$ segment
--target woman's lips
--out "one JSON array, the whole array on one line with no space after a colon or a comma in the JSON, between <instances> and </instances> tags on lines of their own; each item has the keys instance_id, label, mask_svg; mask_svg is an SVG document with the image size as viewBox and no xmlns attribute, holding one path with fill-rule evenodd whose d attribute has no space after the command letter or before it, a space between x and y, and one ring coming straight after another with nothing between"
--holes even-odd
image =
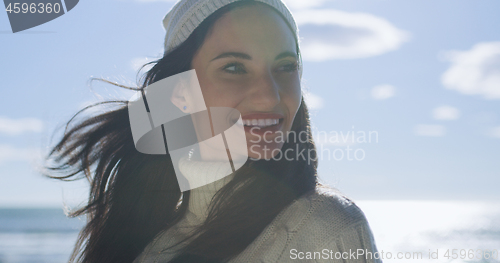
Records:
<instances>
[{"instance_id":1,"label":"woman's lips","mask_svg":"<svg viewBox=\"0 0 500 263\"><path fill-rule=\"evenodd\" d=\"M284 115L276 113L253 113L251 114L246 114L242 116L243 123L245 132L250 133L254 135L261 136L269 136L276 132L281 130L283 125L284 119Z\"/></svg>"},{"instance_id":2,"label":"woman's lips","mask_svg":"<svg viewBox=\"0 0 500 263\"><path fill-rule=\"evenodd\" d=\"M281 130L283 123L282 118L281 121L274 125L269 126L265 127L253 126L244 126L244 129L246 133L251 133L249 134L260 136L258 137L267 136L273 136L274 133Z\"/></svg>"},{"instance_id":3,"label":"woman's lips","mask_svg":"<svg viewBox=\"0 0 500 263\"><path fill-rule=\"evenodd\" d=\"M242 114L242 118L243 120L254 119L279 119L284 118L284 115L279 113L248 113L246 114Z\"/></svg>"}]
</instances>

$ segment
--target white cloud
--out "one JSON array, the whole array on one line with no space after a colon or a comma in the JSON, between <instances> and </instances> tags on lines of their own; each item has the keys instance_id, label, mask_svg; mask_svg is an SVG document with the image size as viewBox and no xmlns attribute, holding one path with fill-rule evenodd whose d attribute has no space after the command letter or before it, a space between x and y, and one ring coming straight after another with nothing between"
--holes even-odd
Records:
<instances>
[{"instance_id":1,"label":"white cloud","mask_svg":"<svg viewBox=\"0 0 500 263\"><path fill-rule=\"evenodd\" d=\"M310 111L311 110L317 110L323 107L324 105L324 99L319 96L316 95L311 93L303 93L304 99Z\"/></svg>"},{"instance_id":2,"label":"white cloud","mask_svg":"<svg viewBox=\"0 0 500 263\"><path fill-rule=\"evenodd\" d=\"M39 149L31 148L18 148L8 145L0 145L0 164L12 161L35 161L40 154L40 153Z\"/></svg>"},{"instance_id":3,"label":"white cloud","mask_svg":"<svg viewBox=\"0 0 500 263\"><path fill-rule=\"evenodd\" d=\"M131 60L131 66L134 71L138 71L140 68L140 67L149 62L153 61L154 59L146 57L138 57ZM143 67L143 71L147 71L152 68L152 65L149 65L144 68Z\"/></svg>"},{"instance_id":4,"label":"white cloud","mask_svg":"<svg viewBox=\"0 0 500 263\"><path fill-rule=\"evenodd\" d=\"M322 5L328 1L326 0L284 0L285 4L291 9L302 9L314 7L318 7Z\"/></svg>"},{"instance_id":5,"label":"white cloud","mask_svg":"<svg viewBox=\"0 0 500 263\"><path fill-rule=\"evenodd\" d=\"M41 132L43 128L43 123L40 119L33 118L11 119L6 117L0 117L0 133L4 133L10 135L16 135L20 134L24 132Z\"/></svg>"},{"instance_id":6,"label":"white cloud","mask_svg":"<svg viewBox=\"0 0 500 263\"><path fill-rule=\"evenodd\" d=\"M416 126L414 131L416 136L422 136L437 137L444 136L446 132L446 130L444 126L440 125L429 125L421 124Z\"/></svg>"},{"instance_id":7,"label":"white cloud","mask_svg":"<svg viewBox=\"0 0 500 263\"><path fill-rule=\"evenodd\" d=\"M386 84L382 85L379 85L372 88L371 91L372 98L376 100L384 100L393 97L396 92L396 88L394 86Z\"/></svg>"},{"instance_id":8,"label":"white cloud","mask_svg":"<svg viewBox=\"0 0 500 263\"><path fill-rule=\"evenodd\" d=\"M352 13L330 9L319 9L315 10L301 10L293 13L300 30L301 44L301 50L303 54L304 60L315 61L323 61L335 59L349 59L362 58L380 55L387 52L398 49L403 43L409 39L409 33L399 29L386 20L380 17L365 13Z\"/></svg>"},{"instance_id":9,"label":"white cloud","mask_svg":"<svg viewBox=\"0 0 500 263\"><path fill-rule=\"evenodd\" d=\"M465 51L448 51L445 55L446 59L452 62L450 68L442 75L441 80L444 86L449 89L456 90L462 94L471 95L481 95L486 99L500 99L500 42L483 42L475 45L469 50Z\"/></svg>"},{"instance_id":10,"label":"white cloud","mask_svg":"<svg viewBox=\"0 0 500 263\"><path fill-rule=\"evenodd\" d=\"M457 120L460 116L460 110L454 107L445 105L446 106L441 106L436 108L432 111L432 115L434 119L439 120Z\"/></svg>"},{"instance_id":11,"label":"white cloud","mask_svg":"<svg viewBox=\"0 0 500 263\"><path fill-rule=\"evenodd\" d=\"M371 89L371 95L373 99L378 100L384 100L393 97L395 94L395 87L391 85L385 84L384 85L380 85L376 86Z\"/></svg>"},{"instance_id":12,"label":"white cloud","mask_svg":"<svg viewBox=\"0 0 500 263\"><path fill-rule=\"evenodd\" d=\"M500 126L496 127L495 127L491 129L490 128L489 135L490 136L496 138L500 138Z\"/></svg>"}]
</instances>

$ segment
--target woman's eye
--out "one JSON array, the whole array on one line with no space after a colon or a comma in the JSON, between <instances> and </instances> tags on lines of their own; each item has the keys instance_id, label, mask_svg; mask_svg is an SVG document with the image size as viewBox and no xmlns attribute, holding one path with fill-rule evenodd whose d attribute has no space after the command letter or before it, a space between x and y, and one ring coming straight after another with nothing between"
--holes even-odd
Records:
<instances>
[{"instance_id":1,"label":"woman's eye","mask_svg":"<svg viewBox=\"0 0 500 263\"><path fill-rule=\"evenodd\" d=\"M242 74L246 73L245 69L244 69L243 65L242 65L238 63L232 63L227 65L222 69L225 71L232 74Z\"/></svg>"},{"instance_id":2,"label":"woman's eye","mask_svg":"<svg viewBox=\"0 0 500 263\"><path fill-rule=\"evenodd\" d=\"M279 68L279 70L281 70L287 72L292 72L298 70L298 63L290 63L285 65L284 65Z\"/></svg>"}]
</instances>

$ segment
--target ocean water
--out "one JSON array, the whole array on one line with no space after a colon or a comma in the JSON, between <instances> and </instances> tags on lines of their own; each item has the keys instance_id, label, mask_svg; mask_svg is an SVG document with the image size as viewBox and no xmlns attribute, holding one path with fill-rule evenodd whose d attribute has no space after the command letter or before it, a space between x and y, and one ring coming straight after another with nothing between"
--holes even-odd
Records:
<instances>
[{"instance_id":1,"label":"ocean water","mask_svg":"<svg viewBox=\"0 0 500 263\"><path fill-rule=\"evenodd\" d=\"M358 206L364 211L374 235L379 252L383 252L383 262L407 262L438 263L447 262L466 263L479 262L500 263L500 202L428 201L357 201ZM84 219L70 219L65 216L62 209L0 209L0 263L50 262L57 263L67 262L77 238L78 232L84 224ZM485 259L485 253L486 249L498 252ZM445 251L449 251L448 258ZM404 258L397 258L398 254Z\"/></svg>"},{"instance_id":2,"label":"ocean water","mask_svg":"<svg viewBox=\"0 0 500 263\"><path fill-rule=\"evenodd\" d=\"M67 262L69 258L77 238L78 233L85 223L82 218L67 218L62 209L12 209L0 209L0 263L36 263L48 263Z\"/></svg>"}]
</instances>

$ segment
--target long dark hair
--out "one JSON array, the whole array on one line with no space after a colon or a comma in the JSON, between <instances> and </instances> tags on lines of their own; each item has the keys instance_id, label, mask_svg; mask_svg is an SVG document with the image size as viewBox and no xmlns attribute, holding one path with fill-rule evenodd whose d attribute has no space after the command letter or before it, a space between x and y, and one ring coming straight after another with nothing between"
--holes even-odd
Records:
<instances>
[{"instance_id":1,"label":"long dark hair","mask_svg":"<svg viewBox=\"0 0 500 263\"><path fill-rule=\"evenodd\" d=\"M132 262L158 233L174 225L185 215L189 201L190 191L180 192L170 155L149 155L138 152L134 147L128 115L127 101L107 101L117 105L116 109L75 120L87 109L104 103L97 103L78 112L68 121L63 137L50 151L46 159L53 164L47 166L46 176L62 180L73 180L87 177L91 186L88 203L83 207L70 213L71 217L87 215L87 224L81 231L69 262ZM281 150L305 151L310 158L257 160L250 160L234 174L234 178L217 193L210 204L208 217L188 242L171 262L217 262L229 260L244 250L282 210L294 200L316 188L317 182L316 174L317 164L316 151L312 136L307 105L302 101L291 128L295 134L308 134L306 142L290 135ZM192 58L202 44L209 29L221 15L235 8L256 2L243 0L230 4L218 10L202 22L184 43L158 60L148 63L152 68L141 78L139 88L129 88L140 90L159 80L191 69Z\"/></svg>"}]
</instances>

